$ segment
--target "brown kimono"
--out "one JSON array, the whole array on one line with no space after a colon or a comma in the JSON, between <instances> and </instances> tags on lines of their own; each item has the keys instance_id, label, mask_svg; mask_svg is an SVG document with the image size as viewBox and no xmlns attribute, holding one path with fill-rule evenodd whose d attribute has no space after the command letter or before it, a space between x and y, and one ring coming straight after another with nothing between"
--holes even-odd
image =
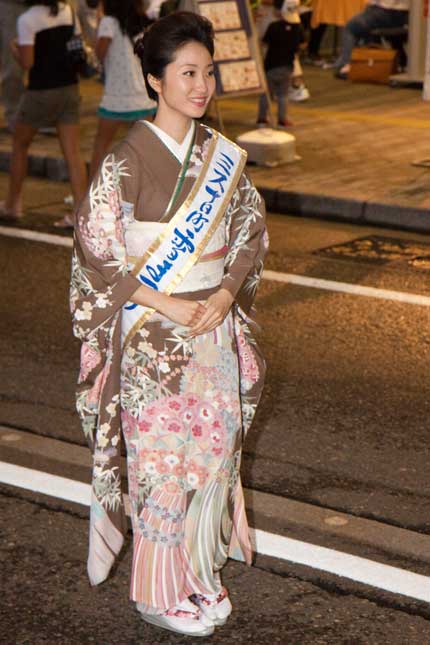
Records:
<instances>
[{"instance_id":1,"label":"brown kimono","mask_svg":"<svg viewBox=\"0 0 430 645\"><path fill-rule=\"evenodd\" d=\"M216 574L224 564L229 552L250 562L251 552L239 472L242 441L252 420L262 389L265 367L252 334L249 314L262 269L267 244L262 200L246 175L242 174L222 218L221 224L188 279L174 291L177 297L203 301L220 288L229 289L236 301L223 323L214 331L189 340L186 329L155 313L125 341L121 333L124 307L141 283L130 271L135 261L132 230L148 231L173 217L190 192L203 165L213 131L199 124L196 128L189 162L185 169L149 126L139 121L103 163L77 215L72 273L71 300L75 333L82 341L81 367L76 403L94 458L88 573L94 585L104 580L121 546L124 514L120 472L120 449L122 437L126 445L130 507L134 538L134 554L130 597L142 605L145 611L157 613L176 605L193 593L218 593L220 581ZM184 179L172 208L166 211L182 171ZM222 263L219 280L212 269Z\"/></svg>"}]
</instances>

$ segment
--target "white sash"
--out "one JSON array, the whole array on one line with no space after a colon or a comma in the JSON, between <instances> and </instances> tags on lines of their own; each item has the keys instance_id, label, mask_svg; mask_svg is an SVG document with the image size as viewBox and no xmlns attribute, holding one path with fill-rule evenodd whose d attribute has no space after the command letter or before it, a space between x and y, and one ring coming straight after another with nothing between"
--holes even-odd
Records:
<instances>
[{"instance_id":1,"label":"white sash","mask_svg":"<svg viewBox=\"0 0 430 645\"><path fill-rule=\"evenodd\" d=\"M214 130L205 161L189 195L162 233L152 243L144 255L136 263L132 272L142 284L169 295L179 284L201 255L222 217L236 187L246 161L246 152ZM122 336L126 345L154 310L129 302L123 307L122 324Z\"/></svg>"}]
</instances>

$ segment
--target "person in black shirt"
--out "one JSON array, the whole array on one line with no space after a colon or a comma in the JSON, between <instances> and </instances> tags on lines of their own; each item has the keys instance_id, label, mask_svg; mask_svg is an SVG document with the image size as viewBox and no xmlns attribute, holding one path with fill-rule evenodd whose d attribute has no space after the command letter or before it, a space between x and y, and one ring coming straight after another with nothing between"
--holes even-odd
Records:
<instances>
[{"instance_id":1,"label":"person in black shirt","mask_svg":"<svg viewBox=\"0 0 430 645\"><path fill-rule=\"evenodd\" d=\"M278 19L269 25L263 38L263 42L268 46L264 61L264 65L270 94L272 98L277 100L278 108L278 127L287 127L293 125L287 118L287 97L289 81L293 68L295 55L303 41L303 31L297 10L300 0L274 0L274 5ZM268 110L268 103L266 95L261 95L259 103L259 109L257 123L260 127L268 124L267 114Z\"/></svg>"},{"instance_id":2,"label":"person in black shirt","mask_svg":"<svg viewBox=\"0 0 430 645\"><path fill-rule=\"evenodd\" d=\"M86 187L86 170L80 153L79 134L79 78L77 69L67 52L67 44L72 36L78 36L81 32L79 22L70 5L59 0L26 0L30 8L19 16L17 23L17 41L12 42L11 47L17 60L23 69L28 70L28 85L17 106L8 191L4 202L0 202L0 215L17 219L23 215L22 197L24 180L26 175L28 159L28 150L39 129L55 126L68 169L75 206L79 204L85 193ZM56 222L57 226L68 227L73 225L72 217L67 216Z\"/></svg>"}]
</instances>

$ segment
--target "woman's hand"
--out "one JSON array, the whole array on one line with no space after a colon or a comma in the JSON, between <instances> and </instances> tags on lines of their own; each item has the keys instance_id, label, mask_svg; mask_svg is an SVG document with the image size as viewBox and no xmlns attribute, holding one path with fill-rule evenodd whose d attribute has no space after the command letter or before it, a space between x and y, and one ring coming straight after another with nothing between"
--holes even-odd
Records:
<instances>
[{"instance_id":1,"label":"woman's hand","mask_svg":"<svg viewBox=\"0 0 430 645\"><path fill-rule=\"evenodd\" d=\"M227 315L230 309L234 299L228 290L224 289L221 289L210 296L205 303L205 311L193 325L189 333L190 337L210 332L222 323Z\"/></svg>"},{"instance_id":2,"label":"woman's hand","mask_svg":"<svg viewBox=\"0 0 430 645\"><path fill-rule=\"evenodd\" d=\"M160 313L172 321L178 324L190 327L195 326L205 314L206 308L202 304L197 301L191 301L178 298L171 296L165 296L157 308Z\"/></svg>"}]
</instances>

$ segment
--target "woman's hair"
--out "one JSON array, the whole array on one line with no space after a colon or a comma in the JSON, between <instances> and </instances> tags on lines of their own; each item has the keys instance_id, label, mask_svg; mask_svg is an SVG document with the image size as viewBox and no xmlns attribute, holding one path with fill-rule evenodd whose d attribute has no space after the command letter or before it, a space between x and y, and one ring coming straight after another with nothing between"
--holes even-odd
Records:
<instances>
[{"instance_id":1,"label":"woman's hair","mask_svg":"<svg viewBox=\"0 0 430 645\"><path fill-rule=\"evenodd\" d=\"M163 78L165 68L172 62L178 49L191 42L197 42L204 46L213 58L214 52L214 32L211 22L198 14L183 11L173 13L155 22L135 44L135 52L140 59L145 83L149 95L153 100L158 100L158 95L148 82L148 74L158 79Z\"/></svg>"},{"instance_id":2,"label":"woman's hair","mask_svg":"<svg viewBox=\"0 0 430 645\"><path fill-rule=\"evenodd\" d=\"M59 11L59 1L61 0L25 0L25 4L28 6L41 5L47 6L50 10L50 15L55 16L57 16Z\"/></svg>"},{"instance_id":3,"label":"woman's hair","mask_svg":"<svg viewBox=\"0 0 430 645\"><path fill-rule=\"evenodd\" d=\"M119 23L121 31L132 39L143 31L150 23L143 9L143 4L142 0L103 0L103 9L105 15L115 17Z\"/></svg>"}]
</instances>

